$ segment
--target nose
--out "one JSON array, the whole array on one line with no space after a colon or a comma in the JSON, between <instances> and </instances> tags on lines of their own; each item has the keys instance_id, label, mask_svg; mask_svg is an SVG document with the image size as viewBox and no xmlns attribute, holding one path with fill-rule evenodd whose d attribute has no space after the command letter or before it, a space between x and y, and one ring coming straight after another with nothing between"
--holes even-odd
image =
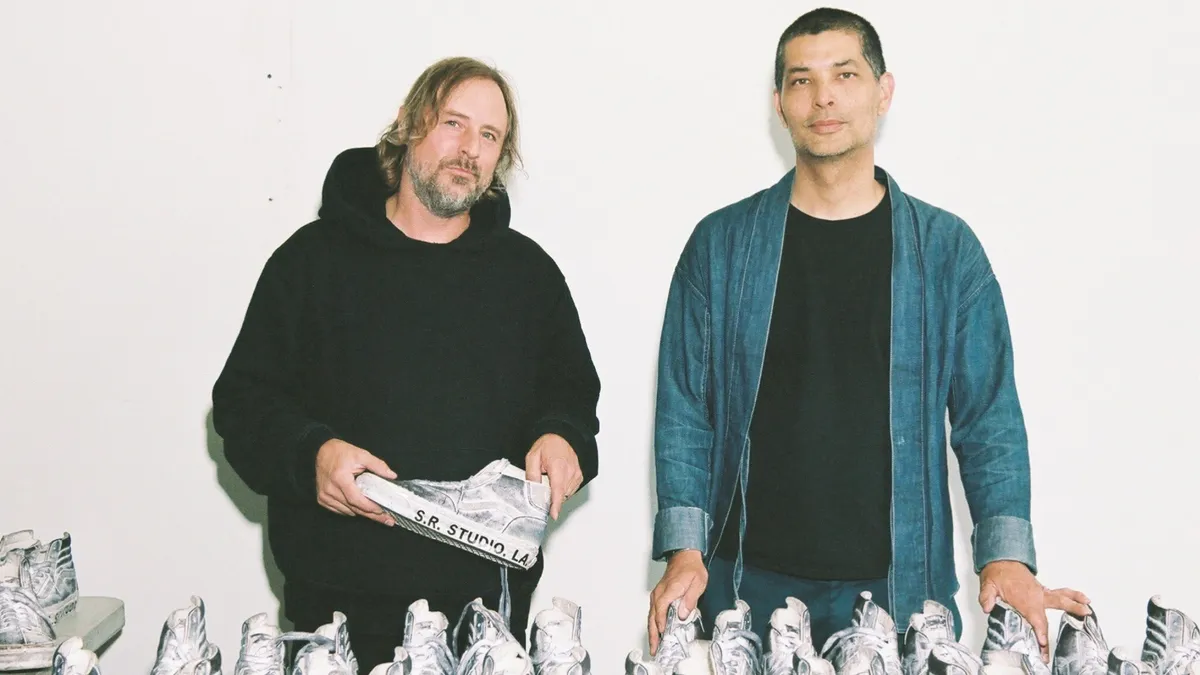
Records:
<instances>
[{"instance_id":1,"label":"nose","mask_svg":"<svg viewBox=\"0 0 1200 675\"><path fill-rule=\"evenodd\" d=\"M815 83L814 100L814 104L819 107L826 108L830 107L834 105L834 88L830 82L820 79Z\"/></svg>"},{"instance_id":2,"label":"nose","mask_svg":"<svg viewBox=\"0 0 1200 675\"><path fill-rule=\"evenodd\" d=\"M473 160L479 157L481 143L477 133L467 133L462 135L460 143L460 152Z\"/></svg>"}]
</instances>

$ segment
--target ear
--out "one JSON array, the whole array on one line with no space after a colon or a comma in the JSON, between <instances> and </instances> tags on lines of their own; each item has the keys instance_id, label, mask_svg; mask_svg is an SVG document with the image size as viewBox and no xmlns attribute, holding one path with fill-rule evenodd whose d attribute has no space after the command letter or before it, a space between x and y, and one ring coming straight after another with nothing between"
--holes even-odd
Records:
<instances>
[{"instance_id":1,"label":"ear","mask_svg":"<svg viewBox=\"0 0 1200 675\"><path fill-rule=\"evenodd\" d=\"M889 72L885 72L879 79L879 85L881 89L881 96L878 113L881 116L887 113L890 108L893 98L895 87L895 80L893 75Z\"/></svg>"},{"instance_id":2,"label":"ear","mask_svg":"<svg viewBox=\"0 0 1200 675\"><path fill-rule=\"evenodd\" d=\"M774 91L773 98L774 106L777 117L786 129L787 126L787 122L782 110L781 101L781 95L779 90L777 87Z\"/></svg>"}]
</instances>

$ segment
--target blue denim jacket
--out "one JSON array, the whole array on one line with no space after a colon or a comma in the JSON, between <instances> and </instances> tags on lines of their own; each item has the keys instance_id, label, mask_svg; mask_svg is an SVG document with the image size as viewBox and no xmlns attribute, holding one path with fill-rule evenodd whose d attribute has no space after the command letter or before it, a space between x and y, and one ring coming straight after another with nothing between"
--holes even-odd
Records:
<instances>
[{"instance_id":1,"label":"blue denim jacket","mask_svg":"<svg viewBox=\"0 0 1200 675\"><path fill-rule=\"evenodd\" d=\"M930 598L957 610L953 597L957 590L946 442L948 412L950 446L956 454L974 527L971 538L975 572L994 560L1017 560L1037 573L1030 514L1030 482L1026 432L1014 380L1012 345L1001 290L982 246L966 223L952 214L903 193L889 174L877 167L876 178L888 186L892 205L893 251L890 389L892 456L892 560L889 572L889 605L899 627ZM696 226L677 263L669 291L660 345L655 436L655 458L658 511L655 518L652 556L657 561L673 550L698 549L710 561L731 508L736 484L745 488L752 453L748 433L760 381L795 169L773 186L709 214ZM735 591L743 568L740 553L735 565ZM781 524L805 514L777 514ZM739 544L745 533L744 514L738 528Z\"/></svg>"}]
</instances>

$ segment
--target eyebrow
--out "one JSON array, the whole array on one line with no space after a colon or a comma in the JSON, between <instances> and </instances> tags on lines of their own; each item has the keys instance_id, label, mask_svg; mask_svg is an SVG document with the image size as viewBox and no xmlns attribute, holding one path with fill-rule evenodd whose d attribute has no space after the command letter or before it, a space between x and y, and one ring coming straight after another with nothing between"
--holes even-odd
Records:
<instances>
[{"instance_id":1,"label":"eyebrow","mask_svg":"<svg viewBox=\"0 0 1200 675\"><path fill-rule=\"evenodd\" d=\"M447 115L465 120L470 120L471 118L467 115L452 109L446 108L442 112ZM498 128L489 124L483 124L481 128L492 131L498 135L503 135L503 132Z\"/></svg>"},{"instance_id":2,"label":"eyebrow","mask_svg":"<svg viewBox=\"0 0 1200 675\"><path fill-rule=\"evenodd\" d=\"M851 65L857 65L856 59L850 58L833 64L833 68L839 68ZM807 66L795 66L788 68L787 73L790 74L801 72L809 72L813 69Z\"/></svg>"}]
</instances>

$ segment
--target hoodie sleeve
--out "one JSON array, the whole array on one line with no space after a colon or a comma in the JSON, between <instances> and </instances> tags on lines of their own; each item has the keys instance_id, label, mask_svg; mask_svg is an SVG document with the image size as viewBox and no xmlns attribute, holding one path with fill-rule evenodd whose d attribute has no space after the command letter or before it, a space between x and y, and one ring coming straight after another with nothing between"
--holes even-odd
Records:
<instances>
[{"instance_id":1,"label":"hoodie sleeve","mask_svg":"<svg viewBox=\"0 0 1200 675\"><path fill-rule=\"evenodd\" d=\"M546 319L543 346L538 365L537 388L537 409L529 444L544 434L553 433L563 437L571 446L578 458L583 476L583 486L598 475L598 452L596 439L599 429L597 412L600 384L573 299L565 280L559 275L559 288Z\"/></svg>"},{"instance_id":2,"label":"hoodie sleeve","mask_svg":"<svg viewBox=\"0 0 1200 675\"><path fill-rule=\"evenodd\" d=\"M232 468L252 490L262 495L306 500L316 500L315 463L318 449L335 436L332 429L306 414L301 374L305 361L300 344L300 321L304 304L301 266L284 246L275 252L265 265L253 293L240 330L224 368L213 387L213 425L224 442L224 453Z\"/></svg>"}]
</instances>

